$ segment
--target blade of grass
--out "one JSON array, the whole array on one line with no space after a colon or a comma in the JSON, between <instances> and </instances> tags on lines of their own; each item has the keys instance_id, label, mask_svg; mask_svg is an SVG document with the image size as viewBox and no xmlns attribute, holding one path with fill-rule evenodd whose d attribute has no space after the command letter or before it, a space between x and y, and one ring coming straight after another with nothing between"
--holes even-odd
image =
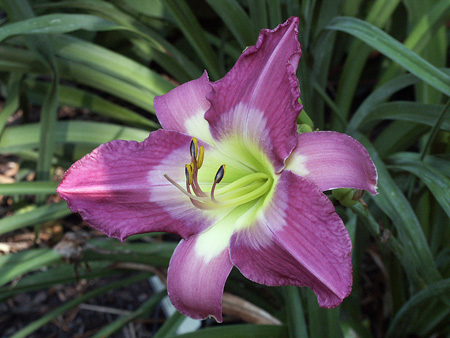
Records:
<instances>
[{"instance_id":1,"label":"blade of grass","mask_svg":"<svg viewBox=\"0 0 450 338\"><path fill-rule=\"evenodd\" d=\"M151 129L155 129L159 128L159 124L143 116L128 109L87 91L70 86L62 85L60 87L60 104L82 109L88 109L93 112L98 114L127 124L133 126L143 127ZM41 102L49 85L45 82L34 80L26 80L25 84L27 88L30 99L33 103Z\"/></svg>"},{"instance_id":2,"label":"blade of grass","mask_svg":"<svg viewBox=\"0 0 450 338\"><path fill-rule=\"evenodd\" d=\"M281 4L280 0L267 0L267 4L268 8L270 27L274 27L273 28L282 23L281 6Z\"/></svg>"},{"instance_id":3,"label":"blade of grass","mask_svg":"<svg viewBox=\"0 0 450 338\"><path fill-rule=\"evenodd\" d=\"M166 93L161 91L155 92L138 84L129 82L108 73L103 72L102 70L90 67L86 64L80 63L72 60L68 59L57 58L57 64L62 78L67 80L76 82L91 87L95 88L123 99L137 106L149 111L154 112L153 101L155 96ZM18 60L29 66L31 71L41 74L42 69L36 66L38 58L31 53L20 49L2 46L0 49L0 54L3 59Z\"/></svg>"},{"instance_id":4,"label":"blade of grass","mask_svg":"<svg viewBox=\"0 0 450 338\"><path fill-rule=\"evenodd\" d=\"M172 316L165 321L163 325L159 328L157 332L153 337L154 338L162 338L170 336L176 334L176 332L179 327L184 321L187 317L177 311L175 311Z\"/></svg>"},{"instance_id":5,"label":"blade of grass","mask_svg":"<svg viewBox=\"0 0 450 338\"><path fill-rule=\"evenodd\" d=\"M50 176L50 170L54 149L54 140L57 115L59 91L59 73L54 54L53 48L45 36L39 36L34 39L28 38L27 40L28 44L38 57L48 68L52 75L51 86L42 103L40 119L40 131L39 157L37 164L36 172L38 180L48 180ZM27 0L19 0L11 1L7 0L3 3L9 16L14 21L20 21L10 25L18 25L24 29L23 23L36 19L30 5ZM43 199L39 198L38 203L42 203ZM0 31L5 31L5 26Z\"/></svg>"},{"instance_id":6,"label":"blade of grass","mask_svg":"<svg viewBox=\"0 0 450 338\"><path fill-rule=\"evenodd\" d=\"M411 260L411 258L400 242L391 234L386 238L385 234L382 232L380 226L368 209L368 208L359 203L350 208L354 214L356 214L363 222L367 229L375 239L384 245L386 245L399 261L403 267L413 285L420 287L423 283L414 264Z\"/></svg>"},{"instance_id":7,"label":"blade of grass","mask_svg":"<svg viewBox=\"0 0 450 338\"><path fill-rule=\"evenodd\" d=\"M340 326L339 319L340 308L332 309L328 309L320 308L317 303L317 298L313 292L308 289L307 292L307 302L308 314L310 337L315 338L330 337L343 338L343 334Z\"/></svg>"},{"instance_id":8,"label":"blade of grass","mask_svg":"<svg viewBox=\"0 0 450 338\"><path fill-rule=\"evenodd\" d=\"M383 102L393 95L393 94L418 82L419 80L418 78L410 74L409 74L399 76L384 84L372 92L364 101L358 108L348 124L347 128L347 132L354 130L358 130L368 114L379 104Z\"/></svg>"},{"instance_id":9,"label":"blade of grass","mask_svg":"<svg viewBox=\"0 0 450 338\"><path fill-rule=\"evenodd\" d=\"M6 124L10 116L11 116L18 110L19 106L20 87L22 82L23 74L22 72L14 71L11 72L8 84L7 93L6 99L2 108L0 112L0 138L2 134Z\"/></svg>"},{"instance_id":10,"label":"blade of grass","mask_svg":"<svg viewBox=\"0 0 450 338\"><path fill-rule=\"evenodd\" d=\"M433 128L427 140L427 142L421 154L421 155L420 159L423 160L431 146L441 128L442 124L446 121L446 114L448 118L449 117L448 113L450 110L450 101L449 99L447 103L445 106L440 114L440 115ZM450 118L447 119L450 121Z\"/></svg>"},{"instance_id":11,"label":"blade of grass","mask_svg":"<svg viewBox=\"0 0 450 338\"><path fill-rule=\"evenodd\" d=\"M370 121L376 120L387 119L407 121L423 124L434 127L442 115L443 107L438 105L433 105L407 101L395 101L393 102L383 103L376 106L370 111L365 113L365 118L360 121L361 125ZM441 129L450 131L450 117L448 115L443 117Z\"/></svg>"},{"instance_id":12,"label":"blade of grass","mask_svg":"<svg viewBox=\"0 0 450 338\"><path fill-rule=\"evenodd\" d=\"M170 338L212 338L210 337L219 338L231 338L229 337L238 338L285 338L287 334L286 327L282 326L266 325L238 324L239 325L222 326L210 328L206 328L195 332L174 336L170 336Z\"/></svg>"},{"instance_id":13,"label":"blade of grass","mask_svg":"<svg viewBox=\"0 0 450 338\"><path fill-rule=\"evenodd\" d=\"M353 135L365 146L376 166L380 183L378 189L380 193L376 196L371 198L375 203L392 221L398 233L400 243L403 246L413 265L419 273L421 278L428 284L441 279L440 274L436 266L429 247L419 222L409 202L403 194L390 175L384 163L368 140L360 134Z\"/></svg>"},{"instance_id":14,"label":"blade of grass","mask_svg":"<svg viewBox=\"0 0 450 338\"><path fill-rule=\"evenodd\" d=\"M250 16L250 21L252 22L253 30L253 37L257 37L260 30L269 27L268 17L267 13L266 2L265 0L255 0L253 1L248 1L248 4Z\"/></svg>"},{"instance_id":15,"label":"blade of grass","mask_svg":"<svg viewBox=\"0 0 450 338\"><path fill-rule=\"evenodd\" d=\"M60 202L47 205L39 206L40 207L32 206L25 209L15 213L14 215L6 217L0 220L0 234L2 234L19 229L24 227L29 226L35 225L47 221L59 219L71 214L71 212L67 206L66 202Z\"/></svg>"},{"instance_id":16,"label":"blade of grass","mask_svg":"<svg viewBox=\"0 0 450 338\"><path fill-rule=\"evenodd\" d=\"M167 294L166 289L157 293L151 297L146 301L135 311L116 320L99 330L92 338L101 338L108 337L120 330L126 325L131 322L141 318L146 318L156 307L159 303Z\"/></svg>"},{"instance_id":17,"label":"blade of grass","mask_svg":"<svg viewBox=\"0 0 450 338\"><path fill-rule=\"evenodd\" d=\"M79 0L77 1L60 1L56 3L52 3L36 4L35 7L45 9L73 9L86 11L115 22L129 29L136 34L142 37L145 41L138 39L131 39L130 42L134 44L139 51L147 55L149 54L148 49L149 45L154 52L152 55L157 63L161 65L167 72L178 78L182 78L185 81L195 78L201 75L202 71L181 52L170 43L157 32L133 17L125 13L109 2L94 0Z\"/></svg>"},{"instance_id":18,"label":"blade of grass","mask_svg":"<svg viewBox=\"0 0 450 338\"><path fill-rule=\"evenodd\" d=\"M426 13L420 13L420 19L404 42L405 47L419 54L427 45L434 36L436 36L436 31L438 27L445 23L449 16L450 12L450 3L446 0L441 0L434 3L434 6ZM397 73L401 63L396 64L392 63L388 68L383 75L379 82L381 84L392 78Z\"/></svg>"},{"instance_id":19,"label":"blade of grass","mask_svg":"<svg viewBox=\"0 0 450 338\"><path fill-rule=\"evenodd\" d=\"M166 93L174 88L173 84L154 71L131 59L120 54L109 50L96 44L84 41L74 37L65 35L52 36L51 40L55 50L56 55L63 59L67 59L71 61L85 65L86 67L93 68L113 77L124 80L130 84L143 87L156 95L161 95Z\"/></svg>"},{"instance_id":20,"label":"blade of grass","mask_svg":"<svg viewBox=\"0 0 450 338\"><path fill-rule=\"evenodd\" d=\"M50 249L32 249L27 251L28 255L26 260L18 261L20 260L14 260L14 263L8 261L9 258L11 261L11 256L17 255L16 253L12 254L5 255L6 262L0 269L0 286L1 286L11 281L15 278L26 273L40 268L56 262L61 259L61 255Z\"/></svg>"},{"instance_id":21,"label":"blade of grass","mask_svg":"<svg viewBox=\"0 0 450 338\"><path fill-rule=\"evenodd\" d=\"M136 128L126 127L108 123L84 121L59 121L57 125L55 136L55 144L70 144L70 143L96 146L109 141L117 139L142 141L148 137L148 131ZM35 123L30 124L7 127L4 132L3 136L0 140L0 153L8 153L32 149L38 145L39 141L39 134L38 136L39 125Z\"/></svg>"},{"instance_id":22,"label":"blade of grass","mask_svg":"<svg viewBox=\"0 0 450 338\"><path fill-rule=\"evenodd\" d=\"M399 64L404 68L443 93L450 96L450 76L441 71L426 61L418 55L390 36L376 27L359 19L346 17L335 17L332 21L326 28L332 30L342 31L352 35L358 38Z\"/></svg>"},{"instance_id":23,"label":"blade of grass","mask_svg":"<svg viewBox=\"0 0 450 338\"><path fill-rule=\"evenodd\" d=\"M293 286L284 286L284 295L287 317L287 325L290 338L298 338L296 337L308 338L307 327L299 291L297 287Z\"/></svg>"},{"instance_id":24,"label":"blade of grass","mask_svg":"<svg viewBox=\"0 0 450 338\"><path fill-rule=\"evenodd\" d=\"M87 261L132 262L161 267L167 267L177 243L170 242L140 243L135 243L129 242L121 243L116 240L104 240L102 241L90 241L90 247L83 253L82 260Z\"/></svg>"},{"instance_id":25,"label":"blade of grass","mask_svg":"<svg viewBox=\"0 0 450 338\"><path fill-rule=\"evenodd\" d=\"M148 274L140 274L132 277L115 282L109 284L98 288L74 299L57 308L42 316L37 320L33 321L33 322L14 334L14 335L9 338L25 338L38 329L58 316L59 316L74 308L80 304L98 296L109 291L117 289L140 281L148 278Z\"/></svg>"},{"instance_id":26,"label":"blade of grass","mask_svg":"<svg viewBox=\"0 0 450 338\"><path fill-rule=\"evenodd\" d=\"M421 180L428 188L450 218L450 179L446 177L438 171L433 168L429 165L420 161L409 160L404 158L400 155L389 158L392 160L392 168L407 171L411 173Z\"/></svg>"},{"instance_id":27,"label":"blade of grass","mask_svg":"<svg viewBox=\"0 0 450 338\"><path fill-rule=\"evenodd\" d=\"M220 78L220 75L217 61L217 57L207 41L203 30L194 14L187 4L184 0L166 0L164 3L166 7L183 33L206 67L212 79L216 80Z\"/></svg>"},{"instance_id":28,"label":"blade of grass","mask_svg":"<svg viewBox=\"0 0 450 338\"><path fill-rule=\"evenodd\" d=\"M362 41L356 40L351 44L345 64L340 77L336 98L336 104L339 108L344 113L343 117L347 120L349 114L356 90L363 70L371 51L370 47L365 45ZM401 1L399 0L383 0L379 1L375 1L369 11L365 20L377 27L384 27Z\"/></svg>"},{"instance_id":29,"label":"blade of grass","mask_svg":"<svg viewBox=\"0 0 450 338\"><path fill-rule=\"evenodd\" d=\"M231 32L236 39L242 49L254 43L254 37L252 33L251 21L246 13L241 6L238 1L234 0L221 0L223 1L206 0L206 1L222 20L226 26Z\"/></svg>"},{"instance_id":30,"label":"blade of grass","mask_svg":"<svg viewBox=\"0 0 450 338\"><path fill-rule=\"evenodd\" d=\"M430 301L449 294L450 290L450 279L445 279L432 284L409 299L408 301L395 316L390 325L387 332L387 337L404 337L408 332L408 327L412 325L420 313L421 312L416 310Z\"/></svg>"},{"instance_id":31,"label":"blade of grass","mask_svg":"<svg viewBox=\"0 0 450 338\"><path fill-rule=\"evenodd\" d=\"M47 34L66 33L82 29L92 31L116 30L121 28L121 26L93 15L83 14L49 14L31 18L3 26L0 30L0 42L12 36L19 35Z\"/></svg>"},{"instance_id":32,"label":"blade of grass","mask_svg":"<svg viewBox=\"0 0 450 338\"><path fill-rule=\"evenodd\" d=\"M51 194L55 194L57 186L58 186L58 182L50 182L39 181L35 182L21 182L6 184L0 184L0 195L6 195L10 196L15 195L34 195L45 194L43 195Z\"/></svg>"},{"instance_id":33,"label":"blade of grass","mask_svg":"<svg viewBox=\"0 0 450 338\"><path fill-rule=\"evenodd\" d=\"M416 123L398 120L391 123L380 132L373 144L381 158L384 158L396 152L408 150L406 149L417 144L417 140L429 130L428 126Z\"/></svg>"},{"instance_id":34,"label":"blade of grass","mask_svg":"<svg viewBox=\"0 0 450 338\"><path fill-rule=\"evenodd\" d=\"M35 291L45 289L57 284L65 284L75 282L80 279L91 279L104 277L122 273L124 273L124 270L115 269L111 269L111 264L108 262L93 262L87 267L72 265L65 264L60 266L50 267L44 271L35 273L22 277L18 282L11 285L6 285L0 288L0 301L3 301L17 294ZM125 273L129 273L128 269Z\"/></svg>"},{"instance_id":35,"label":"blade of grass","mask_svg":"<svg viewBox=\"0 0 450 338\"><path fill-rule=\"evenodd\" d=\"M316 8L316 1L306 1L304 2L305 32L299 36L306 51L310 49L309 53L306 53L305 58L300 64L300 80L302 85L302 89L310 87L310 83L314 83L315 92L310 90L302 93L302 98L306 99L305 105L307 106L309 111L314 112L314 121L319 128L325 128L325 103L334 109L334 103L325 95L329 80L328 76L335 56L335 45L337 33L317 35L317 32L321 31L326 24L334 17L340 13L340 8L342 1L325 0L318 3ZM307 71L303 81L303 72L310 67L313 63L312 71ZM338 125L335 130L343 130L342 126Z\"/></svg>"}]
</instances>

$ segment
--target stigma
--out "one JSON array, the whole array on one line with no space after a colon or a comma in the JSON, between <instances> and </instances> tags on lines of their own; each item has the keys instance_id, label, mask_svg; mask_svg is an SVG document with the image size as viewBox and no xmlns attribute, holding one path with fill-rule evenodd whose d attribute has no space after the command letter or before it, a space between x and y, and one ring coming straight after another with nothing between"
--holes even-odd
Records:
<instances>
[{"instance_id":1,"label":"stigma","mask_svg":"<svg viewBox=\"0 0 450 338\"><path fill-rule=\"evenodd\" d=\"M222 164L218 169L208 192L203 184L203 190L198 181L198 173L204 162L205 148L199 144L197 139L193 137L190 143L189 148L191 158L191 162L185 165L185 189L166 174L163 175L167 180L181 192L188 197L194 206L200 209L208 210L231 207L246 203L261 197L269 191L274 180L266 174L262 173L250 173L241 177L234 181L219 188L216 187L224 179L226 171L226 164Z\"/></svg>"}]
</instances>

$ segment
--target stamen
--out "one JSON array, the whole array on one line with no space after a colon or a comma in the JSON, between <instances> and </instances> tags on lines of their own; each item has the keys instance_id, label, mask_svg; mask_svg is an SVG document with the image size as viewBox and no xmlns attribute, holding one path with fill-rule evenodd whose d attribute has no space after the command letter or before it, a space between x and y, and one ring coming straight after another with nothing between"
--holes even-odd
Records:
<instances>
[{"instance_id":1,"label":"stamen","mask_svg":"<svg viewBox=\"0 0 450 338\"><path fill-rule=\"evenodd\" d=\"M191 185L193 181L194 172L192 163L185 165L185 170L186 180L189 185Z\"/></svg>"},{"instance_id":2,"label":"stamen","mask_svg":"<svg viewBox=\"0 0 450 338\"><path fill-rule=\"evenodd\" d=\"M192 156L195 160L197 159L198 149L198 140L194 137L193 137L190 144L190 150L191 158Z\"/></svg>"},{"instance_id":3,"label":"stamen","mask_svg":"<svg viewBox=\"0 0 450 338\"><path fill-rule=\"evenodd\" d=\"M211 199L214 203L219 204L219 202L215 199L214 195L215 189L217 184L220 183L224 176L225 172L225 164L221 165L217 172L215 176L214 182L210 193Z\"/></svg>"},{"instance_id":4,"label":"stamen","mask_svg":"<svg viewBox=\"0 0 450 338\"><path fill-rule=\"evenodd\" d=\"M223 178L225 173L225 169L226 165L224 164L222 165L221 165L217 172L214 180L215 184L220 183Z\"/></svg>"},{"instance_id":5,"label":"stamen","mask_svg":"<svg viewBox=\"0 0 450 338\"><path fill-rule=\"evenodd\" d=\"M202 202L210 202L210 199L207 197L199 197L194 195L190 193L184 189L177 183L166 174L162 175L173 185L177 188L184 194L190 198L192 200L194 200Z\"/></svg>"},{"instance_id":6,"label":"stamen","mask_svg":"<svg viewBox=\"0 0 450 338\"><path fill-rule=\"evenodd\" d=\"M197 168L200 169L203 163L204 157L204 148L205 147L201 146L200 145L199 152L197 160Z\"/></svg>"}]
</instances>

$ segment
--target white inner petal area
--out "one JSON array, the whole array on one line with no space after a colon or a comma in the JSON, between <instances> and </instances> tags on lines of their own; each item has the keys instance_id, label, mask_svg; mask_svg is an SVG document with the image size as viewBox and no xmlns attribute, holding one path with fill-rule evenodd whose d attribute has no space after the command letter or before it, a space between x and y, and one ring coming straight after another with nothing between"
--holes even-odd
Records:
<instances>
[{"instance_id":1,"label":"white inner petal area","mask_svg":"<svg viewBox=\"0 0 450 338\"><path fill-rule=\"evenodd\" d=\"M286 169L293 171L295 173L300 176L304 177L308 175L309 171L306 166L307 160L307 156L296 153L292 153L290 157L287 159L286 164Z\"/></svg>"},{"instance_id":2,"label":"white inner petal area","mask_svg":"<svg viewBox=\"0 0 450 338\"><path fill-rule=\"evenodd\" d=\"M244 103L240 103L228 112L221 115L221 124L223 127L218 136L219 140L216 141L217 146L226 154L232 154L249 167L256 171L267 171L267 169L272 167L266 155L271 145L267 126L267 120L264 116L264 113L257 109L251 108Z\"/></svg>"},{"instance_id":3,"label":"white inner petal area","mask_svg":"<svg viewBox=\"0 0 450 338\"><path fill-rule=\"evenodd\" d=\"M232 234L234 229L234 218L227 216L218 222L209 229L201 234L199 236L195 245L195 250L196 254L204 259L205 263L207 263L212 259L221 253L228 245Z\"/></svg>"},{"instance_id":4,"label":"white inner petal area","mask_svg":"<svg viewBox=\"0 0 450 338\"><path fill-rule=\"evenodd\" d=\"M204 116L205 112L200 110L199 112L193 115L185 121L185 126L188 131L190 135L194 135L206 142L213 145L214 141L212 138L209 128L209 123L205 120Z\"/></svg>"}]
</instances>

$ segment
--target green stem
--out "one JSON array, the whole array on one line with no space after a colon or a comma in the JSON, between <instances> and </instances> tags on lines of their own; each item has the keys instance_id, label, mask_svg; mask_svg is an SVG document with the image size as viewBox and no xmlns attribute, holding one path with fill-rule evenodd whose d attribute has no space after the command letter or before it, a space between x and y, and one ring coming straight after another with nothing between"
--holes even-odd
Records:
<instances>
[{"instance_id":1,"label":"green stem","mask_svg":"<svg viewBox=\"0 0 450 338\"><path fill-rule=\"evenodd\" d=\"M360 219L362 219L367 229L381 244L386 245L391 252L395 255L402 265L412 284L417 289L423 289L425 285L424 281L421 279L413 265L409 256L405 254L405 252L402 246L392 234L389 230L380 228L380 226L370 212L368 208L360 203L350 208Z\"/></svg>"},{"instance_id":2,"label":"green stem","mask_svg":"<svg viewBox=\"0 0 450 338\"><path fill-rule=\"evenodd\" d=\"M286 307L287 317L287 325L289 333L289 338L298 338L296 337L308 338L307 326L306 325L305 318L300 297L298 287L292 286L285 286L283 292L284 290L284 298Z\"/></svg>"}]
</instances>

